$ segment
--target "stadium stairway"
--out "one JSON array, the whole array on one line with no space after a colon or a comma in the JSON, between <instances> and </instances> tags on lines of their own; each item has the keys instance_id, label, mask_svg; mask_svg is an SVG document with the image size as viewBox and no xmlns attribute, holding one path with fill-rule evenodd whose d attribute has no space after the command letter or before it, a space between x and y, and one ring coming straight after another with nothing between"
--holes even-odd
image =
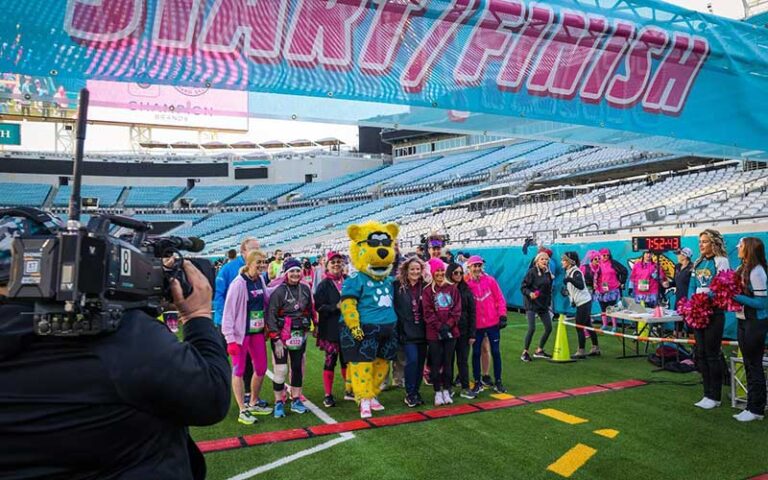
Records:
<instances>
[{"instance_id":1,"label":"stadium stairway","mask_svg":"<svg viewBox=\"0 0 768 480\"><path fill-rule=\"evenodd\" d=\"M128 197L129 193L130 187L125 187L119 196L115 204L115 207L118 208L122 209L125 207L125 203Z\"/></svg>"},{"instance_id":2,"label":"stadium stairway","mask_svg":"<svg viewBox=\"0 0 768 480\"><path fill-rule=\"evenodd\" d=\"M43 203L42 208L46 210L50 210L52 208L54 200L58 193L59 189L59 185L54 185L49 192L48 195Z\"/></svg>"}]
</instances>

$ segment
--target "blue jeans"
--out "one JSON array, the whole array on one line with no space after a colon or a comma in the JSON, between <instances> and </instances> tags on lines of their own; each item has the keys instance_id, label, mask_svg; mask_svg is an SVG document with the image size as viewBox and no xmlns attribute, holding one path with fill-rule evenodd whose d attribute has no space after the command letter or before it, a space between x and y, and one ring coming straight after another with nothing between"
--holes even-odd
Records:
<instances>
[{"instance_id":1,"label":"blue jeans","mask_svg":"<svg viewBox=\"0 0 768 480\"><path fill-rule=\"evenodd\" d=\"M498 326L481 329L477 329L476 334L476 340L473 346L472 356L473 358L473 374L475 382L481 381L481 365L480 361L484 337L488 337L492 355L494 376L495 382L497 383L501 382L502 368L500 348L500 330Z\"/></svg>"},{"instance_id":2,"label":"blue jeans","mask_svg":"<svg viewBox=\"0 0 768 480\"><path fill-rule=\"evenodd\" d=\"M405 376L405 387L407 395L417 394L419 390L422 380L422 375L426 356L427 344L406 343L403 348L406 358L406 362L404 370Z\"/></svg>"}]
</instances>

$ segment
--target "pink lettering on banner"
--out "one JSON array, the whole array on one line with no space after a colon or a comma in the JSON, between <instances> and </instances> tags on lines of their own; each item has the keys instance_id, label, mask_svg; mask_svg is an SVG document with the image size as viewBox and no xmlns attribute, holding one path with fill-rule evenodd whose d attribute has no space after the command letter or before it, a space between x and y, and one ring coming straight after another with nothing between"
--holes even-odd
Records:
<instances>
[{"instance_id":1,"label":"pink lettering on banner","mask_svg":"<svg viewBox=\"0 0 768 480\"><path fill-rule=\"evenodd\" d=\"M144 13L144 0L68 0L64 24L64 29L70 36L82 40L94 42L117 42L129 39L143 27Z\"/></svg>"},{"instance_id":2,"label":"pink lettering on banner","mask_svg":"<svg viewBox=\"0 0 768 480\"><path fill-rule=\"evenodd\" d=\"M474 14L479 4L479 0L453 0L451 4L434 23L427 33L426 37L420 44L407 63L401 79L401 84L407 92L416 93L420 92L429 75L429 73L442 54L458 28Z\"/></svg>"},{"instance_id":3,"label":"pink lettering on banner","mask_svg":"<svg viewBox=\"0 0 768 480\"><path fill-rule=\"evenodd\" d=\"M375 75L383 75L388 73L391 69L401 43L401 38L407 22L410 17L423 10L428 0L406 0L402 2L392 2L388 0L373 0L378 6L362 48L361 59L359 65L363 72Z\"/></svg>"},{"instance_id":4,"label":"pink lettering on banner","mask_svg":"<svg viewBox=\"0 0 768 480\"><path fill-rule=\"evenodd\" d=\"M304 67L314 67L318 62L328 69L339 70L346 70L351 67L353 50L352 41L353 26L359 20L365 9L366 0L299 0L287 35L284 50L284 57L292 64Z\"/></svg>"},{"instance_id":5,"label":"pink lettering on banner","mask_svg":"<svg viewBox=\"0 0 768 480\"><path fill-rule=\"evenodd\" d=\"M694 37L681 33L675 33L672 47L666 57L656 71L643 100L643 109L655 113L662 112L672 115L680 114L694 81L710 52L709 44L706 39L699 37Z\"/></svg>"},{"instance_id":6,"label":"pink lettering on banner","mask_svg":"<svg viewBox=\"0 0 768 480\"><path fill-rule=\"evenodd\" d=\"M525 21L525 10L523 4L517 0L490 0L487 5L482 17L473 30L454 71L454 78L458 84L467 85L481 85L485 70L490 59L502 59L507 47L515 39L514 32L519 31Z\"/></svg>"},{"instance_id":7,"label":"pink lettering on banner","mask_svg":"<svg viewBox=\"0 0 768 480\"><path fill-rule=\"evenodd\" d=\"M648 26L639 32L637 39L633 41L624 61L625 70L624 74L616 74L609 85L606 95L606 99L611 106L618 108L631 108L639 101L648 83L650 77L653 58L658 58L662 55L669 40L667 32L656 27Z\"/></svg>"},{"instance_id":8,"label":"pink lettering on banner","mask_svg":"<svg viewBox=\"0 0 768 480\"><path fill-rule=\"evenodd\" d=\"M549 34L555 19L555 12L551 7L545 4L534 4L529 8L526 24L509 50L502 64L500 72L497 78L497 84L501 90L514 91L519 90L531 62L536 53L543 38Z\"/></svg>"},{"instance_id":9,"label":"pink lettering on banner","mask_svg":"<svg viewBox=\"0 0 768 480\"><path fill-rule=\"evenodd\" d=\"M528 80L527 87L529 93L536 95L547 95L569 99L574 97L577 87L587 66L592 58L597 44L606 32L608 25L607 20L603 17L592 17L586 18L581 12L563 11L560 28L545 46Z\"/></svg>"},{"instance_id":10,"label":"pink lettering on banner","mask_svg":"<svg viewBox=\"0 0 768 480\"><path fill-rule=\"evenodd\" d=\"M201 50L209 52L233 54L237 52L242 37L245 37L243 53L257 61L270 63L279 61L281 41L289 0L216 0L212 7L201 30L199 44Z\"/></svg>"},{"instance_id":11,"label":"pink lettering on banner","mask_svg":"<svg viewBox=\"0 0 768 480\"><path fill-rule=\"evenodd\" d=\"M612 35L605 43L598 57L595 61L580 92L580 96L583 101L587 103L599 103L603 97L608 83L616 71L620 61L626 52L635 34L635 25L621 21L617 21L614 25Z\"/></svg>"},{"instance_id":12,"label":"pink lettering on banner","mask_svg":"<svg viewBox=\"0 0 768 480\"><path fill-rule=\"evenodd\" d=\"M188 52L192 47L196 25L200 15L201 0L158 0L152 33L153 45L163 48L176 49Z\"/></svg>"}]
</instances>

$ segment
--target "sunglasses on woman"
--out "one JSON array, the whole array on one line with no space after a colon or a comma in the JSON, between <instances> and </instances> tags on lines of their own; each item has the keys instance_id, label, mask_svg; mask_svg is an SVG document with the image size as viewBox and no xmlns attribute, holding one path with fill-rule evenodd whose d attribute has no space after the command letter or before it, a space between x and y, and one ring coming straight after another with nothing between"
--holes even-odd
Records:
<instances>
[{"instance_id":1,"label":"sunglasses on woman","mask_svg":"<svg viewBox=\"0 0 768 480\"><path fill-rule=\"evenodd\" d=\"M463 275L463 272L459 270L455 270L452 274L453 276L462 275Z\"/></svg>"}]
</instances>

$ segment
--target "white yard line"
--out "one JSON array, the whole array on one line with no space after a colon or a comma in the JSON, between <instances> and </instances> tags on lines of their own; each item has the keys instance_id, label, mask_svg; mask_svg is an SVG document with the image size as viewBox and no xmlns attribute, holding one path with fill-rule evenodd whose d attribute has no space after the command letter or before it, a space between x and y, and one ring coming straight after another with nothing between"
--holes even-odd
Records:
<instances>
[{"instance_id":1,"label":"white yard line","mask_svg":"<svg viewBox=\"0 0 768 480\"><path fill-rule=\"evenodd\" d=\"M228 480L244 480L249 479L266 472L283 466L287 464L300 459L330 448L344 442L355 438L355 434L348 432L340 433L339 437L279 459L270 463L242 473L231 478ZM326 424L335 424L339 423L326 412L308 400L303 404L317 417ZM268 370L266 374L270 381L273 377L272 372Z\"/></svg>"},{"instance_id":2,"label":"white yard line","mask_svg":"<svg viewBox=\"0 0 768 480\"><path fill-rule=\"evenodd\" d=\"M350 433L342 433L339 437L311 448L303 450L291 455L277 460L273 462L256 468L230 478L229 480L244 480L252 478L258 475L280 467L292 462L330 448L334 446L354 438L354 435Z\"/></svg>"}]
</instances>

